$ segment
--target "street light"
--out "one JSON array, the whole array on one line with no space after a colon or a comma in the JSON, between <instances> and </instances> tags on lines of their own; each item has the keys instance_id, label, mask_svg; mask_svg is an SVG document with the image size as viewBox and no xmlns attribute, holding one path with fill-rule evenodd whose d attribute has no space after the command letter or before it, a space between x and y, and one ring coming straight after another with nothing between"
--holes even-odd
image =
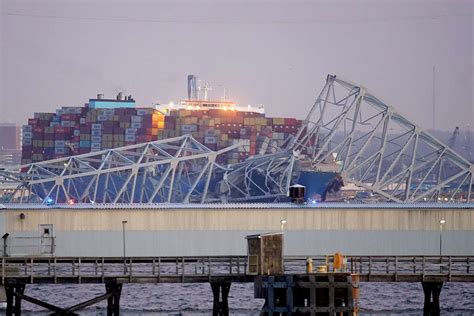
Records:
<instances>
[{"instance_id":1,"label":"street light","mask_svg":"<svg viewBox=\"0 0 474 316\"><path fill-rule=\"evenodd\" d=\"M445 219L441 219L440 221L439 219L439 248L440 258L442 255L442 230L443 226L446 222L446 220Z\"/></svg>"},{"instance_id":2,"label":"street light","mask_svg":"<svg viewBox=\"0 0 474 316\"><path fill-rule=\"evenodd\" d=\"M127 221L122 221L123 235L123 252L124 268L124 273L127 273L126 263L125 259L126 255L126 250L125 233L125 223L126 225Z\"/></svg>"},{"instance_id":3,"label":"street light","mask_svg":"<svg viewBox=\"0 0 474 316\"><path fill-rule=\"evenodd\" d=\"M281 230L282 234L284 230L284 226L287 222L287 220L285 219L283 219L280 221L281 225Z\"/></svg>"}]
</instances>

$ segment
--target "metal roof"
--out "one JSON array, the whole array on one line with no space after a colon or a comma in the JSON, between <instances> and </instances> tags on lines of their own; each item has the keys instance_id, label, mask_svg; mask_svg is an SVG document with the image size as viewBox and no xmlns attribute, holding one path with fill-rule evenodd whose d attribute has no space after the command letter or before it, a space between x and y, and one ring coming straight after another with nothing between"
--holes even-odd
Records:
<instances>
[{"instance_id":1,"label":"metal roof","mask_svg":"<svg viewBox=\"0 0 474 316\"><path fill-rule=\"evenodd\" d=\"M241 210L250 209L474 209L474 203L380 203L354 203L327 202L323 203L298 204L286 203L230 203L196 204L174 203L164 203L150 204L146 203L122 204L119 203L115 204L108 203L104 204L94 203L96 204L57 204L48 206L43 204L4 204L5 210L14 210L19 209L23 210L34 209L98 209L111 209L115 210L126 209L148 209L152 210L175 209L243 209Z\"/></svg>"}]
</instances>

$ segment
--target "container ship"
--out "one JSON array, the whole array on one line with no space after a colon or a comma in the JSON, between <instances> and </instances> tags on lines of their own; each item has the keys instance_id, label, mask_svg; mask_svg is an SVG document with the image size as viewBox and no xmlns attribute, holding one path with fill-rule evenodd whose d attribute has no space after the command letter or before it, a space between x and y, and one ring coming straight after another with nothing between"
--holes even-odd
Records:
<instances>
[{"instance_id":1,"label":"container ship","mask_svg":"<svg viewBox=\"0 0 474 316\"><path fill-rule=\"evenodd\" d=\"M218 163L225 165L235 165L255 156L276 153L288 144L301 126L302 121L295 118L277 117L266 117L263 106L241 106L225 98L214 100L208 98L209 84L201 85L195 75L188 75L188 97L178 103L158 104L151 107L139 107L132 96L120 92L114 99L107 99L101 93L81 107L63 107L52 113L35 113L22 128L22 165L120 147L170 138L188 134L211 150L217 151L236 144L240 146L224 155L220 155ZM342 183L335 164L328 164L329 169L321 170L302 169L296 182L305 185L310 199L325 200L327 193L338 191Z\"/></svg>"}]
</instances>

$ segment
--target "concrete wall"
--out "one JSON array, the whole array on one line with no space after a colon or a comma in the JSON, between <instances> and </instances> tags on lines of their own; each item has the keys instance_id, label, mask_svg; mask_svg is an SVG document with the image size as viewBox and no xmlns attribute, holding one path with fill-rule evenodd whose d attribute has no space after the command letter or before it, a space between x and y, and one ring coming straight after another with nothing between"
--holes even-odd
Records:
<instances>
[{"instance_id":1,"label":"concrete wall","mask_svg":"<svg viewBox=\"0 0 474 316\"><path fill-rule=\"evenodd\" d=\"M474 211L470 209L329 209L322 208L306 209L190 209L179 208L175 209L61 209L5 210L0 215L0 229L4 221L4 229L13 236L39 236L39 224L53 224L57 247L56 255L121 256L123 252L122 233L122 221L126 219L126 241L127 255L142 256L187 255L246 255L245 236L255 233L280 230L280 220L285 218L285 255L329 254L338 251L349 254L385 255L394 254L419 254L432 255L439 254L439 221L442 217L447 221L443 228L443 254L456 255L474 255ZM20 220L20 213L25 213L25 218Z\"/></svg>"}]
</instances>

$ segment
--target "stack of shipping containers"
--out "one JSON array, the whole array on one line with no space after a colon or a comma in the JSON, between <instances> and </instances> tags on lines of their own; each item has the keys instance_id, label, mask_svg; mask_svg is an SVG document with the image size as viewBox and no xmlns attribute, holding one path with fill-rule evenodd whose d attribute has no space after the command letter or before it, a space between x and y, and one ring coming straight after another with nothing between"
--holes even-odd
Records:
<instances>
[{"instance_id":1,"label":"stack of shipping containers","mask_svg":"<svg viewBox=\"0 0 474 316\"><path fill-rule=\"evenodd\" d=\"M241 144L227 155L221 163L236 163L254 155L274 152L276 148L281 148L286 138L290 135L294 135L301 125L301 121L291 118L267 118L265 114L249 111L243 111L216 109L206 109L196 110L178 109L170 110L166 115L156 109L150 108L121 107L117 108L92 108L86 105L85 107L64 107L53 113L35 113L33 118L28 120L28 125L23 126L22 164L29 163L114 148L190 134L198 141L212 150L216 151L237 143Z\"/></svg>"}]
</instances>

